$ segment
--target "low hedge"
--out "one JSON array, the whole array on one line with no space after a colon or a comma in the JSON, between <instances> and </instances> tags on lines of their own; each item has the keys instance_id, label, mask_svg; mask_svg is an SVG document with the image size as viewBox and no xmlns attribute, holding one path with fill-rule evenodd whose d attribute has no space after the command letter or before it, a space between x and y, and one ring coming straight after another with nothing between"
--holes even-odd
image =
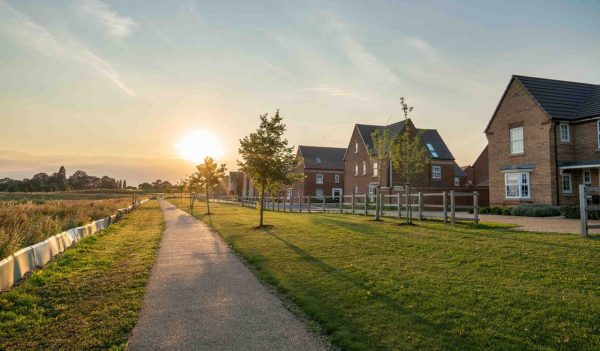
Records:
<instances>
[{"instance_id":1,"label":"low hedge","mask_svg":"<svg viewBox=\"0 0 600 351\"><path fill-rule=\"evenodd\" d=\"M561 215L561 210L558 206L548 205L535 204L529 205L518 205L512 208L511 215L516 216L541 217L552 217Z\"/></svg>"},{"instance_id":2,"label":"low hedge","mask_svg":"<svg viewBox=\"0 0 600 351\"><path fill-rule=\"evenodd\" d=\"M580 217L580 208L577 206L560 206L561 214L562 215L566 218L573 219L579 219ZM589 211L588 216L589 219L598 220L600 220L600 210L591 210L593 211Z\"/></svg>"}]
</instances>

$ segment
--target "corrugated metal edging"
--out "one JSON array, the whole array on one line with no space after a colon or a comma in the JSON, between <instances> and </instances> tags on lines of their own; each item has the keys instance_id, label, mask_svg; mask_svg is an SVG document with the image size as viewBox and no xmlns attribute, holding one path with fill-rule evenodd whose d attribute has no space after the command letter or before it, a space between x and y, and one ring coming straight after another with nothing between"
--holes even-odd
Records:
<instances>
[{"instance_id":1,"label":"corrugated metal edging","mask_svg":"<svg viewBox=\"0 0 600 351\"><path fill-rule=\"evenodd\" d=\"M0 261L0 291L8 290L28 273L32 271L36 268L42 268L56 256L84 238L107 228L110 224L118 222L124 214L130 212L138 206L132 206L125 208L119 209L116 214L95 221L84 226L73 228L53 236L43 241L31 246L22 249ZM150 199L146 199L138 203L141 205Z\"/></svg>"}]
</instances>

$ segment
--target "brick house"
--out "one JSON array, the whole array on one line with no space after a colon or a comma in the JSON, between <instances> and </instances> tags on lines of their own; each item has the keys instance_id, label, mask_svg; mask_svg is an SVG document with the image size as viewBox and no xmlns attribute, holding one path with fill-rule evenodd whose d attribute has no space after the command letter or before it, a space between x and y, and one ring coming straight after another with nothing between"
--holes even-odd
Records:
<instances>
[{"instance_id":1,"label":"brick house","mask_svg":"<svg viewBox=\"0 0 600 351\"><path fill-rule=\"evenodd\" d=\"M456 163L452 154L439 134L436 129L416 129L410 119L391 124L387 126L356 124L349 142L344 158L344 193L349 194L355 193L361 195L366 194L373 195L375 187L379 185L392 189L394 186L406 184L402 172L393 167L392 162L386 165L378 165L376 160L371 160L373 146L372 133L378 129L388 129L391 137L395 138L407 130L413 136L420 132L424 145L429 150L429 164L425 172L425 176L420 184L414 184L422 188L450 188L466 186L466 176ZM379 184L379 172L381 172L381 184Z\"/></svg>"},{"instance_id":2,"label":"brick house","mask_svg":"<svg viewBox=\"0 0 600 351\"><path fill-rule=\"evenodd\" d=\"M583 183L597 186L600 182L599 174L600 166L600 85L520 76L515 75L511 79L485 131L488 141L490 204L495 205L513 205L523 203L565 205L573 205L578 203L577 186Z\"/></svg>"},{"instance_id":3,"label":"brick house","mask_svg":"<svg viewBox=\"0 0 600 351\"><path fill-rule=\"evenodd\" d=\"M292 188L288 188L287 193L287 197L308 196L339 196L343 194L344 182L344 158L345 148L311 146L299 145L296 154L302 158L302 162L298 167L294 169L294 173L304 174L304 178L294 184Z\"/></svg>"},{"instance_id":4,"label":"brick house","mask_svg":"<svg viewBox=\"0 0 600 351\"><path fill-rule=\"evenodd\" d=\"M486 146L472 165L462 167L467 179L467 183L466 186L471 190L479 192L480 195L479 200L479 206L489 206L489 164L488 147Z\"/></svg>"}]
</instances>

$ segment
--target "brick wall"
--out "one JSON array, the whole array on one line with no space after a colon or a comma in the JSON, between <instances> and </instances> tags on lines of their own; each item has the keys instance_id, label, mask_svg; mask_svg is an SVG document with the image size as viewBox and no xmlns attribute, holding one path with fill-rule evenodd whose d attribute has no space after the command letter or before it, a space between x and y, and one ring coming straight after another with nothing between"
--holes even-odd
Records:
<instances>
[{"instance_id":1,"label":"brick wall","mask_svg":"<svg viewBox=\"0 0 600 351\"><path fill-rule=\"evenodd\" d=\"M489 174L490 202L491 206L502 205L514 205L520 203L556 204L555 192L556 188L556 171L555 162L552 154L554 146L553 125L550 120L518 82L514 79L509 86L504 97L499 106L486 133L488 141ZM530 174L530 184L531 200L505 200L504 176L499 167L535 161L536 167ZM524 154L517 156L510 155L509 126L522 124L524 128Z\"/></svg>"}]
</instances>

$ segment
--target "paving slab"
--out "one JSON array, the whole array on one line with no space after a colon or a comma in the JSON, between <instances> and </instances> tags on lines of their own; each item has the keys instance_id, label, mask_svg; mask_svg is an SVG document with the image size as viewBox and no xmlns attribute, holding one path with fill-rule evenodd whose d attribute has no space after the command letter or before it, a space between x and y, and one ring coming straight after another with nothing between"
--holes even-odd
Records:
<instances>
[{"instance_id":1,"label":"paving slab","mask_svg":"<svg viewBox=\"0 0 600 351\"><path fill-rule=\"evenodd\" d=\"M288 310L279 298L270 292L232 252L226 244L202 222L162 199L160 203L165 219L165 230L147 288L142 309L128 344L128 350L324 350L328 348L318 336L308 330L303 322Z\"/></svg>"}]
</instances>

